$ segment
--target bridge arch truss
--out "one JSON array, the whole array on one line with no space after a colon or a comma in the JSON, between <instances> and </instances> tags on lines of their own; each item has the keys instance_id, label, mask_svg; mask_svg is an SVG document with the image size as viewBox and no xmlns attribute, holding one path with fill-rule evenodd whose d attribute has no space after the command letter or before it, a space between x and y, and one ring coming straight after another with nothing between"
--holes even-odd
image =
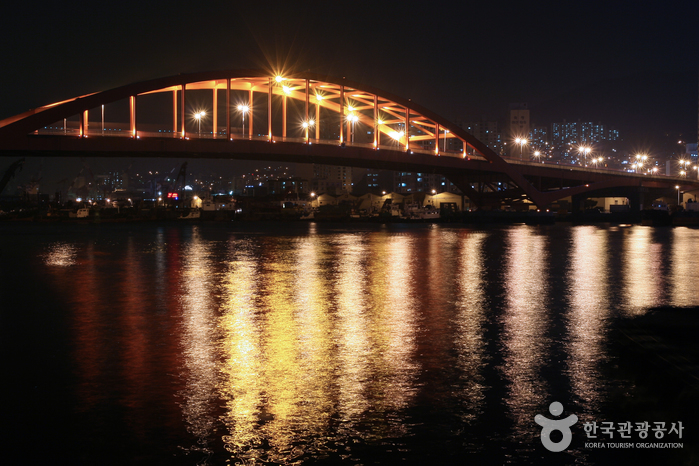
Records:
<instances>
[{"instance_id":1,"label":"bridge arch truss","mask_svg":"<svg viewBox=\"0 0 699 466\"><path fill-rule=\"evenodd\" d=\"M274 75L260 70L229 70L184 74L140 82L47 105L0 121L0 154L65 155L69 151L88 151L105 154L118 144L89 144L101 136L119 135L132 140L161 140L159 150L152 144L146 149L116 149L126 153L130 150L153 156L196 152L202 155L235 151L227 144L242 140L257 144L282 142L290 153L300 153L298 148L290 149L287 143L319 147L332 152L331 146L361 150L360 159L385 160L385 167L408 166L416 170L431 170L447 177L479 206L493 199L526 200L543 207L558 199L609 186L641 186L645 180L601 174L598 181L588 173L560 170L553 167L531 167L516 163L509 163L463 129L416 103L381 90L344 79L308 73ZM160 120L157 125L142 123L140 107L154 96L158 97ZM119 131L106 131L104 108L109 105L122 105ZM217 140L215 149L190 150L181 145L173 149L175 140ZM558 186L543 186L541 179L557 180ZM101 113L101 123L95 122L94 112ZM163 124L163 114L169 114L170 121ZM256 146L257 153L275 153L271 150L262 151ZM335 161L347 162L348 158L335 157ZM69 136L59 142L54 136ZM43 136L52 138L49 144Z\"/></svg>"}]
</instances>

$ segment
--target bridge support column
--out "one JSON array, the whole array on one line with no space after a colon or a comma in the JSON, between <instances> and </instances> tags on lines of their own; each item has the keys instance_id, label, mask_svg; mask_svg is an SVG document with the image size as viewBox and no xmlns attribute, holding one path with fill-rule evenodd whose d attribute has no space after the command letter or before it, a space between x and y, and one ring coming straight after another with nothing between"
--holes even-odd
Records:
<instances>
[{"instance_id":1,"label":"bridge support column","mask_svg":"<svg viewBox=\"0 0 699 466\"><path fill-rule=\"evenodd\" d=\"M186 101L185 100L186 84L182 84L181 87L180 111L181 121L181 138L186 139L186 131L185 124L186 120L185 111L185 105Z\"/></svg>"},{"instance_id":2,"label":"bridge support column","mask_svg":"<svg viewBox=\"0 0 699 466\"><path fill-rule=\"evenodd\" d=\"M629 203L630 211L637 213L645 209L646 195L644 188L639 188L634 190L626 197L629 199Z\"/></svg>"},{"instance_id":3,"label":"bridge support column","mask_svg":"<svg viewBox=\"0 0 699 466\"><path fill-rule=\"evenodd\" d=\"M379 143L378 116L378 96L374 94L374 100L373 105L374 103L373 111L374 109L373 120L374 142L374 149L378 149Z\"/></svg>"},{"instance_id":4,"label":"bridge support column","mask_svg":"<svg viewBox=\"0 0 699 466\"><path fill-rule=\"evenodd\" d=\"M339 110L340 117L339 132L340 130L339 138L341 146L344 142L344 133L343 124L345 103L344 92L344 87L342 84L340 87L340 100L339 104L340 112Z\"/></svg>"},{"instance_id":5,"label":"bridge support column","mask_svg":"<svg viewBox=\"0 0 699 466\"><path fill-rule=\"evenodd\" d=\"M405 119L405 150L408 151L410 150L409 133L409 118L410 110L407 106L406 108Z\"/></svg>"},{"instance_id":6,"label":"bridge support column","mask_svg":"<svg viewBox=\"0 0 699 466\"><path fill-rule=\"evenodd\" d=\"M309 81L307 78L305 81L305 115L304 119L305 129L305 143L308 144L309 142L309 97L310 99L309 92Z\"/></svg>"},{"instance_id":7,"label":"bridge support column","mask_svg":"<svg viewBox=\"0 0 699 466\"><path fill-rule=\"evenodd\" d=\"M217 106L218 89L214 86L213 93L213 100L212 133L212 139L216 139L217 134L218 116L218 104Z\"/></svg>"},{"instance_id":8,"label":"bridge support column","mask_svg":"<svg viewBox=\"0 0 699 466\"><path fill-rule=\"evenodd\" d=\"M172 126L172 130L173 136L177 136L177 115L178 111L177 104L177 89L176 87L173 91L172 109L173 115Z\"/></svg>"},{"instance_id":9,"label":"bridge support column","mask_svg":"<svg viewBox=\"0 0 699 466\"><path fill-rule=\"evenodd\" d=\"M79 133L80 137L85 137L87 136L88 124L88 110L86 110L81 114L80 121L80 126Z\"/></svg>"},{"instance_id":10,"label":"bridge support column","mask_svg":"<svg viewBox=\"0 0 699 466\"><path fill-rule=\"evenodd\" d=\"M285 93L282 97L282 137L285 139L287 136L287 97Z\"/></svg>"},{"instance_id":11,"label":"bridge support column","mask_svg":"<svg viewBox=\"0 0 699 466\"><path fill-rule=\"evenodd\" d=\"M315 128L315 136L316 142L319 142L320 137L320 103L318 99L318 96L316 94L316 107Z\"/></svg>"},{"instance_id":12,"label":"bridge support column","mask_svg":"<svg viewBox=\"0 0 699 466\"><path fill-rule=\"evenodd\" d=\"M249 138L252 139L254 133L253 132L253 126L254 122L253 115L253 90L251 85L251 88L249 92L249 101L248 105L249 109L248 111L249 117L249 121L248 128Z\"/></svg>"},{"instance_id":13,"label":"bridge support column","mask_svg":"<svg viewBox=\"0 0 699 466\"><path fill-rule=\"evenodd\" d=\"M272 123L272 108L273 86L273 78L269 77L268 98L268 138L269 142L273 142Z\"/></svg>"},{"instance_id":14,"label":"bridge support column","mask_svg":"<svg viewBox=\"0 0 699 466\"><path fill-rule=\"evenodd\" d=\"M137 136L136 125L136 96L130 96L130 127L131 137L134 138Z\"/></svg>"},{"instance_id":15,"label":"bridge support column","mask_svg":"<svg viewBox=\"0 0 699 466\"><path fill-rule=\"evenodd\" d=\"M440 128L439 123L435 123L435 155L439 156L439 134Z\"/></svg>"},{"instance_id":16,"label":"bridge support column","mask_svg":"<svg viewBox=\"0 0 699 466\"><path fill-rule=\"evenodd\" d=\"M228 140L232 140L231 131L231 119L230 96L230 92L231 80L227 77L226 98L226 136Z\"/></svg>"},{"instance_id":17,"label":"bridge support column","mask_svg":"<svg viewBox=\"0 0 699 466\"><path fill-rule=\"evenodd\" d=\"M577 213L585 211L584 203L588 196L582 194L579 194L571 196L571 213Z\"/></svg>"}]
</instances>

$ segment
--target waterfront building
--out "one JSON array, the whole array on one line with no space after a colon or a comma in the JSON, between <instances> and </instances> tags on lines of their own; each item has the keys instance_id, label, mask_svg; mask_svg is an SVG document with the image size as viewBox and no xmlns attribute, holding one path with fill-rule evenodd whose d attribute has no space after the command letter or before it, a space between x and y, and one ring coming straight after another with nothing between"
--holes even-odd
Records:
<instances>
[{"instance_id":1,"label":"waterfront building","mask_svg":"<svg viewBox=\"0 0 699 466\"><path fill-rule=\"evenodd\" d=\"M291 177L293 178L288 178L273 180L269 180L267 183L269 194L305 194L309 192L310 181L299 177Z\"/></svg>"},{"instance_id":2,"label":"waterfront building","mask_svg":"<svg viewBox=\"0 0 699 466\"><path fill-rule=\"evenodd\" d=\"M528 154L529 153L528 144L524 143L517 144L513 142L518 139L527 139L530 133L530 112L527 103L510 103L509 120L510 129L509 140L509 155L512 157L520 157L527 161L529 157Z\"/></svg>"},{"instance_id":3,"label":"waterfront building","mask_svg":"<svg viewBox=\"0 0 699 466\"><path fill-rule=\"evenodd\" d=\"M339 166L320 164L297 164L296 175L301 178L309 180L309 191L317 192L338 193L348 193L352 192L353 184L352 180L353 168L346 166Z\"/></svg>"}]
</instances>

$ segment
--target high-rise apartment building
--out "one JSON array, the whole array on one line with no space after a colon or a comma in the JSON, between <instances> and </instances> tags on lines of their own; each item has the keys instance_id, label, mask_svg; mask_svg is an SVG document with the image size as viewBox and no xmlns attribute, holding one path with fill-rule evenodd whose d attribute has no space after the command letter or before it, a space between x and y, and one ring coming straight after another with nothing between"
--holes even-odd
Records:
<instances>
[{"instance_id":1,"label":"high-rise apartment building","mask_svg":"<svg viewBox=\"0 0 699 466\"><path fill-rule=\"evenodd\" d=\"M461 127L478 139L495 152L502 155L504 148L502 135L498 128L498 121L489 121L485 118L480 118L482 119L473 122L465 123L461 123Z\"/></svg>"},{"instance_id":2,"label":"high-rise apartment building","mask_svg":"<svg viewBox=\"0 0 699 466\"><path fill-rule=\"evenodd\" d=\"M551 133L551 143L557 146L560 146L569 144L575 146L607 141L616 141L620 138L618 130L600 123L584 122L580 121L574 122L568 122L564 121L560 123L553 123Z\"/></svg>"},{"instance_id":3,"label":"high-rise apartment building","mask_svg":"<svg viewBox=\"0 0 699 466\"><path fill-rule=\"evenodd\" d=\"M524 144L516 144L514 140L521 139L527 139L531 131L530 126L530 113L527 103L514 103L510 105L509 120L510 132L507 144L510 148L509 155L513 157L523 157L525 160L528 159L528 146Z\"/></svg>"}]
</instances>

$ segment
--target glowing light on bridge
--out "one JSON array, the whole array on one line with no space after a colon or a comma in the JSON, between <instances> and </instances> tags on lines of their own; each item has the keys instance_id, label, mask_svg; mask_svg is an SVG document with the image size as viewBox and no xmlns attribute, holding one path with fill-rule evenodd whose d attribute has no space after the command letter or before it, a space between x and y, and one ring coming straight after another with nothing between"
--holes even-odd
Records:
<instances>
[{"instance_id":1,"label":"glowing light on bridge","mask_svg":"<svg viewBox=\"0 0 699 466\"><path fill-rule=\"evenodd\" d=\"M515 139L515 143L519 145L520 147L520 159L524 158L523 157L523 147L528 144L528 140L525 138L519 138L519 137Z\"/></svg>"},{"instance_id":2,"label":"glowing light on bridge","mask_svg":"<svg viewBox=\"0 0 699 466\"><path fill-rule=\"evenodd\" d=\"M237 109L242 113L242 136L244 139L245 135L245 116L246 114L250 109L249 105L243 104L237 105Z\"/></svg>"},{"instance_id":3,"label":"glowing light on bridge","mask_svg":"<svg viewBox=\"0 0 699 466\"><path fill-rule=\"evenodd\" d=\"M395 131L391 131L389 134L390 137L397 141L399 141L403 138L404 134L403 130L399 132Z\"/></svg>"}]
</instances>

